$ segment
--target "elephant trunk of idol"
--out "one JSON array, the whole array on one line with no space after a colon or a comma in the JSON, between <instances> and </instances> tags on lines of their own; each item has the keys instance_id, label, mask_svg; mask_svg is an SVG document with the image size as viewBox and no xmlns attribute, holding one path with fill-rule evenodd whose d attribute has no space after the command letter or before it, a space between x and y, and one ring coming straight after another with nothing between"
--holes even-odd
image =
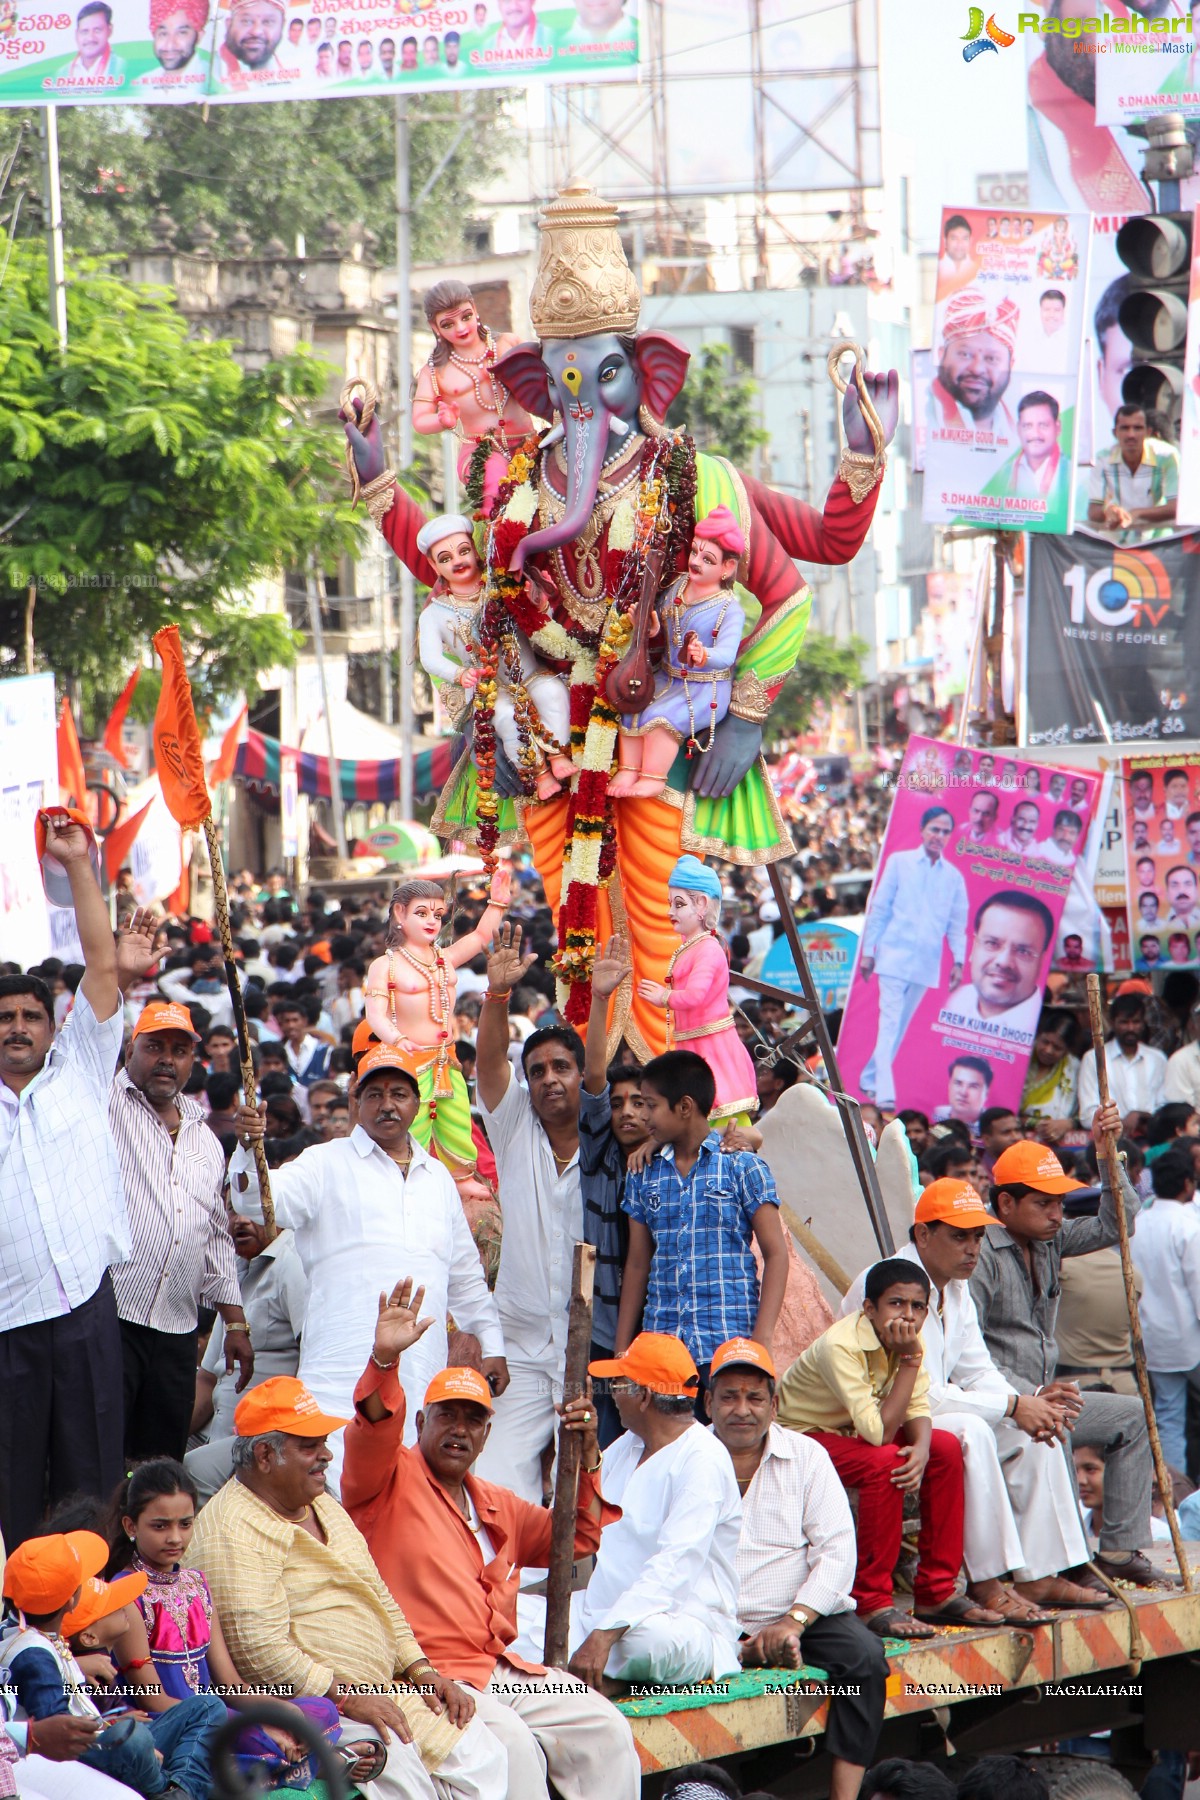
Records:
<instances>
[{"instance_id":1,"label":"elephant trunk of idol","mask_svg":"<svg viewBox=\"0 0 1200 1800\"><path fill-rule=\"evenodd\" d=\"M569 405L564 418L567 464L565 510L561 520L526 536L516 548L510 567L519 573L527 556L554 549L575 539L586 527L596 503L599 481L609 443L610 415L601 407L590 408L576 403Z\"/></svg>"}]
</instances>

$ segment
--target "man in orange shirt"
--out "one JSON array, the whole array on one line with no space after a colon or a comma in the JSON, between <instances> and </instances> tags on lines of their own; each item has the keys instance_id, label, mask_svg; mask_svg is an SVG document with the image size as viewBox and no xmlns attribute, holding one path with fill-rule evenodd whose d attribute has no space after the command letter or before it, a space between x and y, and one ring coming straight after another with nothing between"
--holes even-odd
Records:
<instances>
[{"instance_id":1,"label":"man in orange shirt","mask_svg":"<svg viewBox=\"0 0 1200 1800\"><path fill-rule=\"evenodd\" d=\"M425 1290L402 1278L390 1296L382 1295L370 1361L354 1392L355 1417L346 1431L341 1498L366 1539L379 1570L434 1665L475 1693L478 1715L508 1751L510 1792L524 1800L547 1800L547 1776L563 1800L638 1800L641 1772L629 1724L607 1699L564 1671L546 1669L512 1654L521 1568L549 1564L552 1513L470 1473L491 1428L492 1395L484 1376L469 1368L447 1368L433 1378L417 1418L418 1444L404 1447L405 1400L398 1373L399 1360L433 1322L419 1317ZM582 1436L575 1555L588 1556L599 1548L602 1527L620 1518L620 1510L604 1501L595 1480L601 1463L591 1394L564 1407L564 1423Z\"/></svg>"}]
</instances>

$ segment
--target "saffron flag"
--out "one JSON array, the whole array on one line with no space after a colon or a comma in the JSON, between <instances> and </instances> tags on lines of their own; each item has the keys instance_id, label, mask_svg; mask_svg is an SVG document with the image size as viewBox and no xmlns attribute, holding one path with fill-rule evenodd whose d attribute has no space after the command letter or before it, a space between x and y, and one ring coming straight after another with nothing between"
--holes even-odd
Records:
<instances>
[{"instance_id":1,"label":"saffron flag","mask_svg":"<svg viewBox=\"0 0 1200 1800\"><path fill-rule=\"evenodd\" d=\"M211 803L205 780L201 736L196 719L177 626L169 626L156 633L152 641L163 663L163 682L154 721L153 738L156 768L167 808L184 830L197 828L211 814Z\"/></svg>"},{"instance_id":2,"label":"saffron flag","mask_svg":"<svg viewBox=\"0 0 1200 1800\"><path fill-rule=\"evenodd\" d=\"M128 855L153 803L153 796L140 809L121 820L108 834L103 841L106 878L110 883L115 882L118 872L126 863Z\"/></svg>"},{"instance_id":3,"label":"saffron flag","mask_svg":"<svg viewBox=\"0 0 1200 1800\"><path fill-rule=\"evenodd\" d=\"M220 750L210 770L210 778L213 785L230 780L234 774L240 737L248 718L248 705L244 703L234 720L223 736Z\"/></svg>"},{"instance_id":4,"label":"saffron flag","mask_svg":"<svg viewBox=\"0 0 1200 1800\"><path fill-rule=\"evenodd\" d=\"M123 726L141 671L139 665L134 670L113 707L105 728L103 738L104 748L123 769L129 766L123 747L122 734Z\"/></svg>"},{"instance_id":5,"label":"saffron flag","mask_svg":"<svg viewBox=\"0 0 1200 1800\"><path fill-rule=\"evenodd\" d=\"M88 802L86 777L82 755L69 700L64 698L61 705L57 734L58 780L70 804L86 809Z\"/></svg>"}]
</instances>

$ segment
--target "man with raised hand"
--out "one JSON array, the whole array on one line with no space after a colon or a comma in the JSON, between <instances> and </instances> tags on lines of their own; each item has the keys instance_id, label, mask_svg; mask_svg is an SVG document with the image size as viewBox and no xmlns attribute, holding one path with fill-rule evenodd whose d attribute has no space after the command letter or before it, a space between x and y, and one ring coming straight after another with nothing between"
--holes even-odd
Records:
<instances>
[{"instance_id":1,"label":"man with raised hand","mask_svg":"<svg viewBox=\"0 0 1200 1800\"><path fill-rule=\"evenodd\" d=\"M107 1118L109 1088L122 1042L123 1018L113 931L93 864L94 840L82 816L57 807L43 816L52 896L73 906L85 967L70 1014L55 1041L52 995L40 978L24 975L0 976L0 1415L0 1527L10 1551L37 1529L47 1497L52 1507L72 1493L109 1493L122 1476L122 1352L118 1317L109 1268L130 1256L130 1236L117 1157Z\"/></svg>"}]
</instances>

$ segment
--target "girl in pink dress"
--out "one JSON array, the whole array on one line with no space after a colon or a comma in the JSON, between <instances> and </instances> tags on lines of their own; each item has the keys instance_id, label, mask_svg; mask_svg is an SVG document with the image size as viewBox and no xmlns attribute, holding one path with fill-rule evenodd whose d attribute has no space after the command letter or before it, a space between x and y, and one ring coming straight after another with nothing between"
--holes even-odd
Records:
<instances>
[{"instance_id":1,"label":"girl in pink dress","mask_svg":"<svg viewBox=\"0 0 1200 1800\"><path fill-rule=\"evenodd\" d=\"M672 956L664 984L644 979L639 982L640 996L667 1009L670 1047L692 1049L708 1064L716 1081L716 1101L710 1118L713 1123L756 1112L758 1104L754 1063L735 1030L728 999L729 963L716 929L723 897L718 875L690 853L679 858L668 881L668 898L671 921L682 941Z\"/></svg>"}]
</instances>

